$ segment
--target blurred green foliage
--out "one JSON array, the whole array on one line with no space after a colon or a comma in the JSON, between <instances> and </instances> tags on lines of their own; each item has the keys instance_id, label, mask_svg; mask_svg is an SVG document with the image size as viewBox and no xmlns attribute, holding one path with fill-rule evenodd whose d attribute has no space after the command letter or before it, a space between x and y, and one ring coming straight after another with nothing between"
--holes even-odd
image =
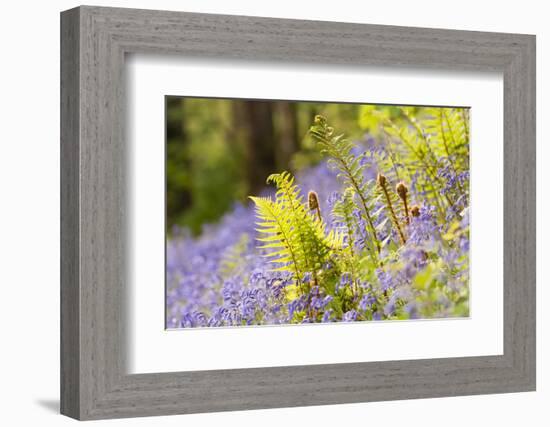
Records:
<instances>
[{"instance_id":1,"label":"blurred green foliage","mask_svg":"<svg viewBox=\"0 0 550 427\"><path fill-rule=\"evenodd\" d=\"M215 222L237 201L244 202L249 194L257 194L265 185L265 177L275 170L288 170L295 172L320 161L320 156L307 132L314 117L319 114L331 117L332 122L338 127L348 129L351 138L360 138L368 126L363 129L358 125L362 109L368 107L357 104L273 101L263 101L228 99L166 97L166 199L167 229L169 233L174 225L187 227L195 234L199 233L203 224Z\"/></svg>"},{"instance_id":2,"label":"blurred green foliage","mask_svg":"<svg viewBox=\"0 0 550 427\"><path fill-rule=\"evenodd\" d=\"M202 98L166 96L166 213L168 234L175 225L186 227L197 235L204 224L216 222L236 202L245 202L248 195L258 195L265 186L265 177L276 171L288 170L293 173L319 162L322 158L308 132L309 127L316 115L330 117L332 125L339 129L345 129L349 140L361 139L366 133L375 137L385 137L388 122L401 124L407 119L403 117L402 108L389 105L366 105L347 103L334 103ZM407 107L411 114L417 114L418 107Z\"/></svg>"},{"instance_id":3,"label":"blurred green foliage","mask_svg":"<svg viewBox=\"0 0 550 427\"><path fill-rule=\"evenodd\" d=\"M176 224L186 226L195 232L199 232L201 224L215 221L229 208L234 200L244 199L247 189L243 183L243 176L241 165L243 161L242 145L235 141L230 141L226 132L230 127L230 101L222 100L208 100L189 98L185 99L174 98L167 100L166 118L167 122L166 171L167 220L169 228ZM178 124L174 128L170 128L170 123Z\"/></svg>"}]
</instances>

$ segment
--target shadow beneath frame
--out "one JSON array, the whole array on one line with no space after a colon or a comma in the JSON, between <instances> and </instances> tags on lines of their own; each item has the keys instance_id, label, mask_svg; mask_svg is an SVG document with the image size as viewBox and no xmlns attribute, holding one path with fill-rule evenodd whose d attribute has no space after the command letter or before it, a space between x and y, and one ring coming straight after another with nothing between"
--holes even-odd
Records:
<instances>
[{"instance_id":1,"label":"shadow beneath frame","mask_svg":"<svg viewBox=\"0 0 550 427\"><path fill-rule=\"evenodd\" d=\"M35 403L45 409L51 412L58 414L60 413L60 404L59 399L36 399Z\"/></svg>"}]
</instances>

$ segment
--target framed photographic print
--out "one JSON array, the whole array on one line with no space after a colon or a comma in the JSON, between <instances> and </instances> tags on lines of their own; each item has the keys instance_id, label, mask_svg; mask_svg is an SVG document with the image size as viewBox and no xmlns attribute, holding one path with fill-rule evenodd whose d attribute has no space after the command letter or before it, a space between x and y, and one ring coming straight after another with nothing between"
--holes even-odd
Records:
<instances>
[{"instance_id":1,"label":"framed photographic print","mask_svg":"<svg viewBox=\"0 0 550 427\"><path fill-rule=\"evenodd\" d=\"M535 36L94 7L84 6L61 13L62 160L61 412L76 419L98 419L535 390Z\"/></svg>"},{"instance_id":2,"label":"framed photographic print","mask_svg":"<svg viewBox=\"0 0 550 427\"><path fill-rule=\"evenodd\" d=\"M166 186L167 190L166 307L168 328L275 325L385 320L469 317L469 108L454 108L252 100L167 97ZM350 129L353 141L336 129Z\"/></svg>"}]
</instances>

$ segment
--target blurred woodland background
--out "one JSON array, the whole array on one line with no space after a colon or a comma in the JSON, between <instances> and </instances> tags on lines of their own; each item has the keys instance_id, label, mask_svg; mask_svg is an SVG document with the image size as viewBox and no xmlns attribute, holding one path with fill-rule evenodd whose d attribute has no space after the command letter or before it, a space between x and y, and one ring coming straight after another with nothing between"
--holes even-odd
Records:
<instances>
[{"instance_id":1,"label":"blurred woodland background","mask_svg":"<svg viewBox=\"0 0 550 427\"><path fill-rule=\"evenodd\" d=\"M370 127L370 112L375 106L354 104L255 100L166 97L166 176L167 230L169 234L174 225L188 227L193 233L198 234L203 224L215 222L236 202L245 202L248 195L257 195L266 186L265 179L271 173L286 170L294 172L320 162L320 154L307 132L317 113L331 118L331 123L338 129L346 129L346 136L351 139L361 138ZM400 114L394 106L376 106L380 110L384 110L389 116Z\"/></svg>"}]
</instances>

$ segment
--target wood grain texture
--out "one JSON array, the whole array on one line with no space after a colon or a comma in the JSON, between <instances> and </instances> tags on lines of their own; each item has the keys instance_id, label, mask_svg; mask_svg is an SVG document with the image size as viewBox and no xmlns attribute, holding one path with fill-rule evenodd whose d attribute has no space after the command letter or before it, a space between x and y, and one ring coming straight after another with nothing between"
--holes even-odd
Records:
<instances>
[{"instance_id":1,"label":"wood grain texture","mask_svg":"<svg viewBox=\"0 0 550 427\"><path fill-rule=\"evenodd\" d=\"M60 339L61 351L61 376L60 380L61 392L61 412L73 417L78 417L80 412L80 388L79 375L80 371L79 340L80 311L79 266L79 175L79 97L80 93L79 78L79 10L71 10L64 14L61 21L61 78L62 98L60 115L61 119L60 137L61 135L60 162L62 166L61 177L61 240L60 244L61 252L61 335Z\"/></svg>"},{"instance_id":2,"label":"wood grain texture","mask_svg":"<svg viewBox=\"0 0 550 427\"><path fill-rule=\"evenodd\" d=\"M61 389L62 413L78 419L93 419L298 406L535 390L535 36L355 24L92 7L85 6L62 13L62 95L61 100L62 274L62 368ZM288 61L299 64L321 63L325 67L375 65L462 70L501 71L504 76L504 196L504 355L497 356L209 371L128 375L125 368L126 352L125 298L129 277L126 252L128 243L126 216L127 203L126 166L124 56L129 53L171 54L192 57L233 58L247 60Z\"/></svg>"}]
</instances>

